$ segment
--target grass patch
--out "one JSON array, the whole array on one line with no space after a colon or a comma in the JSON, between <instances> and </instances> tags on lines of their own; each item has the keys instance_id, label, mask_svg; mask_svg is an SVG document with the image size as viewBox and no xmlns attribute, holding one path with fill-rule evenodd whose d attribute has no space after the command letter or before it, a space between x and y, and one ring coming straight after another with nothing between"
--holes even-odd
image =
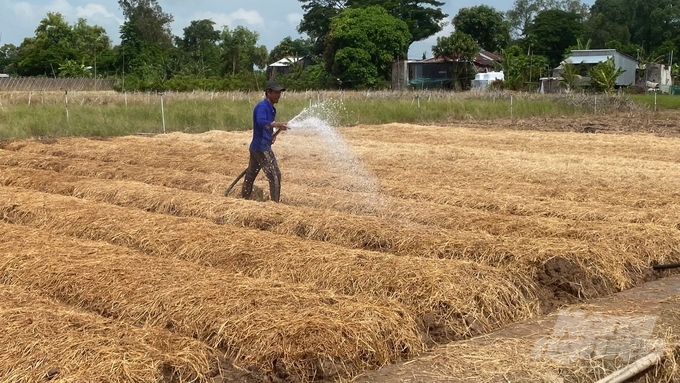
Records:
<instances>
[{"instance_id":1,"label":"grass patch","mask_svg":"<svg viewBox=\"0 0 680 383\"><path fill-rule=\"evenodd\" d=\"M675 110L680 109L680 97L674 95L664 94L657 94L655 99L655 94L641 94L639 95L630 95L631 99L638 104L649 107L649 108L653 109L655 104L657 109Z\"/></svg>"},{"instance_id":2,"label":"grass patch","mask_svg":"<svg viewBox=\"0 0 680 383\"><path fill-rule=\"evenodd\" d=\"M148 93L124 95L113 92L79 92L69 96L69 105L67 109L62 95L42 95L34 97L31 104L30 94L10 93L0 94L0 139L43 137L88 136L117 136L144 133L180 132L199 133L211 130L247 130L252 128L252 107L262 98L259 93L230 93L218 95L214 93L175 93L166 95L163 103L164 119L161 110L160 96ZM311 104L325 100L340 100L342 107L335 125L377 124L394 123L445 124L463 120L483 120L514 117L518 118L578 115L592 112L592 102L585 95L542 95L531 93L517 94L486 92L480 93L470 92L458 93L429 91L420 92L288 92L277 106L280 120L290 120ZM611 108L630 108L631 101L612 97ZM600 96L597 109L604 98ZM645 98L636 102L644 104Z\"/></svg>"}]
</instances>

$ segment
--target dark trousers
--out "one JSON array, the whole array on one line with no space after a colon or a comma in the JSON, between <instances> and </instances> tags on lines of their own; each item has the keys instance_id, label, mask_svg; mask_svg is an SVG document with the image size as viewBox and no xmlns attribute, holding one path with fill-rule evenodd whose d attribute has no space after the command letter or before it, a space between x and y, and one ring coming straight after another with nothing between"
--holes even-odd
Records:
<instances>
[{"instance_id":1,"label":"dark trousers","mask_svg":"<svg viewBox=\"0 0 680 383\"><path fill-rule=\"evenodd\" d=\"M270 151L250 151L250 155L249 164L245 174L244 182L242 188L242 197L245 199L249 199L252 193L253 184L261 168L263 170L268 180L270 189L270 199L275 202L279 202L280 198L281 178L281 174L273 151L269 150Z\"/></svg>"}]
</instances>

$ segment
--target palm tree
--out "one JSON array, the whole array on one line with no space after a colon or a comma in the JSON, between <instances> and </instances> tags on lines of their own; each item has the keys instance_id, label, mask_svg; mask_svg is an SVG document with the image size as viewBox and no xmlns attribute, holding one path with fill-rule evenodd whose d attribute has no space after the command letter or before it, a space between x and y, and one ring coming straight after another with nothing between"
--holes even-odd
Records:
<instances>
[{"instance_id":1,"label":"palm tree","mask_svg":"<svg viewBox=\"0 0 680 383\"><path fill-rule=\"evenodd\" d=\"M566 86L568 93L574 88L578 80L579 80L583 77L580 74L580 64L577 64L564 62L562 66L562 70L561 75L562 80L558 84Z\"/></svg>"}]
</instances>

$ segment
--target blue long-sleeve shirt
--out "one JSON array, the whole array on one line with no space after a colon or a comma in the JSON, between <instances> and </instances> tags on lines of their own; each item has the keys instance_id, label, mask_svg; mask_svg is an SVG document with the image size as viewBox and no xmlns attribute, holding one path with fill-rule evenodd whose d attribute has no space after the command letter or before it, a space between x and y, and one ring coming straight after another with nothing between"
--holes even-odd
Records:
<instances>
[{"instance_id":1,"label":"blue long-sleeve shirt","mask_svg":"<svg viewBox=\"0 0 680 383\"><path fill-rule=\"evenodd\" d=\"M253 110L253 137L249 149L251 151L266 151L271 150L271 148L273 129L269 126L275 121L276 115L276 109L266 98L257 104Z\"/></svg>"}]
</instances>

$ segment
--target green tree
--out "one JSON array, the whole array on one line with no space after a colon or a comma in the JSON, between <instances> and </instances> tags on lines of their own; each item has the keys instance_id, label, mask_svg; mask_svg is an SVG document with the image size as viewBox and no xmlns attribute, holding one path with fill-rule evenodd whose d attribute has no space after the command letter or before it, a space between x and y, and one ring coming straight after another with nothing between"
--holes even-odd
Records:
<instances>
[{"instance_id":1,"label":"green tree","mask_svg":"<svg viewBox=\"0 0 680 383\"><path fill-rule=\"evenodd\" d=\"M298 33L305 33L312 41L312 53L315 55L322 55L326 44L325 40L330 30L332 19L342 11L345 7L346 0L299 0L303 5L301 6L304 13L303 17L297 28Z\"/></svg>"},{"instance_id":2,"label":"green tree","mask_svg":"<svg viewBox=\"0 0 680 383\"><path fill-rule=\"evenodd\" d=\"M189 26L183 28L183 38L176 38L176 45L181 54L176 59L179 63L179 69L182 74L204 77L220 75L221 67L221 54L218 42L221 36L219 31L214 29L215 24L212 20L204 19L191 21Z\"/></svg>"},{"instance_id":3,"label":"green tree","mask_svg":"<svg viewBox=\"0 0 680 383\"><path fill-rule=\"evenodd\" d=\"M408 29L411 35L411 43L424 40L440 32L445 24L445 20L449 15L442 12L441 7L446 3L436 0L347 0L347 6L357 8L371 6L381 6L390 14L396 18L402 20L408 25Z\"/></svg>"},{"instance_id":4,"label":"green tree","mask_svg":"<svg viewBox=\"0 0 680 383\"><path fill-rule=\"evenodd\" d=\"M138 79L145 86L166 79L172 72L169 67L173 39L170 28L170 24L173 20L172 15L164 12L156 0L119 0L119 4L126 19L120 28L121 42L116 59L117 67L126 73L130 73Z\"/></svg>"},{"instance_id":5,"label":"green tree","mask_svg":"<svg viewBox=\"0 0 680 383\"><path fill-rule=\"evenodd\" d=\"M545 56L537 55L527 55L522 48L517 45L514 45L503 51L503 56L502 69L504 73L504 87L507 89L519 90L526 89L534 89L543 72L549 70L548 60Z\"/></svg>"},{"instance_id":6,"label":"green tree","mask_svg":"<svg viewBox=\"0 0 680 383\"><path fill-rule=\"evenodd\" d=\"M458 82L463 73L469 72L472 60L478 55L480 48L476 41L469 35L460 31L455 31L448 36L437 37L436 45L432 46L432 53L437 57L448 59L455 62L452 68L452 81L456 89L463 89L467 88L467 83L462 84Z\"/></svg>"},{"instance_id":7,"label":"green tree","mask_svg":"<svg viewBox=\"0 0 680 383\"><path fill-rule=\"evenodd\" d=\"M151 44L155 44L165 49L172 47L172 35L170 25L174 19L172 15L164 12L156 0L119 0L119 4L129 26L138 38Z\"/></svg>"},{"instance_id":8,"label":"green tree","mask_svg":"<svg viewBox=\"0 0 680 383\"><path fill-rule=\"evenodd\" d=\"M629 44L631 36L629 27L632 18L631 9L628 4L628 0L596 0L591 9L591 16L584 26L585 27L584 36L590 38L594 47L603 48L608 42L617 41L624 45Z\"/></svg>"},{"instance_id":9,"label":"green tree","mask_svg":"<svg viewBox=\"0 0 680 383\"><path fill-rule=\"evenodd\" d=\"M124 73L139 77L140 81L153 82L167 77L166 62L169 54L168 50L141 38L130 21L126 21L120 26L121 43L117 51L116 66L121 69Z\"/></svg>"},{"instance_id":10,"label":"green tree","mask_svg":"<svg viewBox=\"0 0 680 383\"><path fill-rule=\"evenodd\" d=\"M384 8L376 6L371 6L363 8L349 8L344 10L333 20L328 37L328 42L324 56L327 71L338 78L342 83L353 88L364 88L377 86L382 81L389 81L391 73L391 67L394 60L400 57L405 57L411 40L411 36L406 23L389 14Z\"/></svg>"},{"instance_id":11,"label":"green tree","mask_svg":"<svg viewBox=\"0 0 680 383\"><path fill-rule=\"evenodd\" d=\"M596 0L591 8L591 16L586 23L584 36L592 38L594 46L601 47L606 44L613 46L615 42L619 42L624 49L628 49L628 54L636 55L637 51L630 52L631 48L636 45L643 52L664 54L671 47L676 49L680 47L680 0ZM665 43L671 41L672 47Z\"/></svg>"},{"instance_id":12,"label":"green tree","mask_svg":"<svg viewBox=\"0 0 680 383\"><path fill-rule=\"evenodd\" d=\"M303 57L311 54L313 42L309 39L304 39L300 38L293 40L289 35L280 41L270 52L266 63L273 63L285 57Z\"/></svg>"},{"instance_id":13,"label":"green tree","mask_svg":"<svg viewBox=\"0 0 680 383\"><path fill-rule=\"evenodd\" d=\"M605 61L597 64L590 68L588 72L591 82L591 86L595 89L602 92L609 93L613 91L615 87L617 78L626 71L616 67L613 58L609 58Z\"/></svg>"},{"instance_id":14,"label":"green tree","mask_svg":"<svg viewBox=\"0 0 680 383\"><path fill-rule=\"evenodd\" d=\"M13 44L5 44L0 47L0 73L13 74L16 72L16 59L18 52L18 48Z\"/></svg>"},{"instance_id":15,"label":"green tree","mask_svg":"<svg viewBox=\"0 0 680 383\"><path fill-rule=\"evenodd\" d=\"M491 7L483 5L466 8L462 8L453 19L453 23L455 30L463 32L473 37L478 44L484 49L494 52L499 52L509 44L510 38L510 27L502 13Z\"/></svg>"},{"instance_id":16,"label":"green tree","mask_svg":"<svg viewBox=\"0 0 680 383\"><path fill-rule=\"evenodd\" d=\"M566 51L577 42L582 30L582 25L580 21L580 16L574 13L558 10L547 10L541 12L535 17L528 30L533 52L547 57L551 66L556 67L562 60Z\"/></svg>"},{"instance_id":17,"label":"green tree","mask_svg":"<svg viewBox=\"0 0 680 383\"><path fill-rule=\"evenodd\" d=\"M244 27L238 26L231 32L227 26L222 32L220 46L222 53L222 60L224 64L223 73L230 73L234 75L241 72L253 72L255 66L261 68L265 67L268 54L266 47L263 45L258 45L259 34Z\"/></svg>"},{"instance_id":18,"label":"green tree","mask_svg":"<svg viewBox=\"0 0 680 383\"><path fill-rule=\"evenodd\" d=\"M70 60L80 63L84 63L88 66L94 66L96 56L104 63L103 68L110 69L111 59L111 43L103 28L99 26L89 26L85 19L80 19L73 25L69 25L60 13L48 13L46 17L42 19L35 31L35 37L26 38L17 50L15 60L17 73L26 76L59 76L60 66L65 65Z\"/></svg>"},{"instance_id":19,"label":"green tree","mask_svg":"<svg viewBox=\"0 0 680 383\"><path fill-rule=\"evenodd\" d=\"M587 5L581 3L580 0L515 0L512 8L506 12L506 18L510 26L512 35L519 39L525 39L528 35L528 29L536 15L541 12L547 10L560 10L572 13L578 14L581 21L585 21L590 13Z\"/></svg>"}]
</instances>

